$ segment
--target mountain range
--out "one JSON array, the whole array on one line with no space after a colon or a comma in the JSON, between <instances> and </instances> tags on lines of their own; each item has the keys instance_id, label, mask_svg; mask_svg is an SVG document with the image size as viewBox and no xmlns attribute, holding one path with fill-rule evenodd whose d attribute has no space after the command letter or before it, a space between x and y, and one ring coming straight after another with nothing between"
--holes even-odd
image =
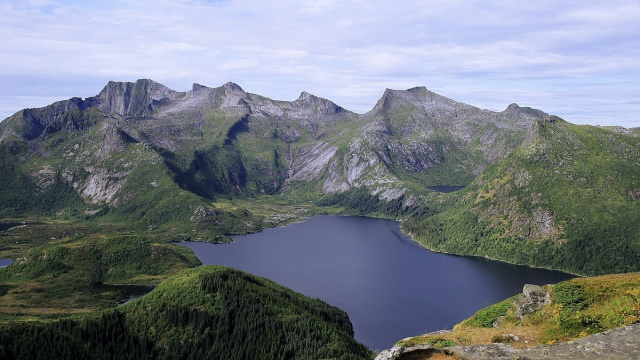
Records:
<instances>
[{"instance_id":1,"label":"mountain range","mask_svg":"<svg viewBox=\"0 0 640 360\"><path fill-rule=\"evenodd\" d=\"M139 80L134 83L109 82L98 95L86 99L74 98L36 109L23 109L0 123L0 215L4 218L36 217L57 221L88 221L119 226L169 240L193 239L211 241L224 240L226 234L258 231L270 223L248 208L231 210L217 205L221 200L285 198L293 205L320 203L333 195L331 205L344 205L343 212L355 211L353 195L397 205L397 212L377 211L383 215L405 218L404 229L428 247L442 251L483 256L588 274L639 270L640 256L640 200L640 130L574 125L542 111L512 104L500 113L481 109L446 98L421 87L401 91L387 89L371 111L358 115L330 101L304 92L295 101L280 101L247 92L232 82L216 88L195 84L190 91L177 92L151 80ZM463 190L442 195L427 188L438 185L466 186ZM359 214L373 213L372 209L360 209ZM599 260L605 253L611 253L604 262Z\"/></svg>"},{"instance_id":2,"label":"mountain range","mask_svg":"<svg viewBox=\"0 0 640 360\"><path fill-rule=\"evenodd\" d=\"M21 110L0 123L0 259L14 259L14 263L0 270L0 358L199 358L206 356L233 358L371 358L372 353L353 339L353 330L345 312L283 288L266 280L223 267L201 267L193 253L170 242L184 240L229 241L228 235L253 232L316 214L354 214L402 219L402 227L414 240L436 251L484 257L589 275L640 272L640 130L572 124L540 110L511 104L502 112L484 110L443 97L422 87L385 91L372 110L360 115L304 91L295 101L280 101L247 92L232 82L213 89L196 83L189 92L177 92L149 79L132 82L109 82L97 96L60 101L41 108ZM609 298L614 288L565 285L555 288L553 311L532 317L533 323L549 316L550 332L557 324L568 338L638 321L637 281L615 281L618 298ZM561 304L586 303L591 305L607 300L606 312L565 315ZM508 314L509 300L477 313L485 317ZM157 286L139 301L117 308L117 303ZM445 346L454 340L438 338ZM612 284L611 277L596 282ZM454 343L465 344L466 336Z\"/></svg>"}]
</instances>

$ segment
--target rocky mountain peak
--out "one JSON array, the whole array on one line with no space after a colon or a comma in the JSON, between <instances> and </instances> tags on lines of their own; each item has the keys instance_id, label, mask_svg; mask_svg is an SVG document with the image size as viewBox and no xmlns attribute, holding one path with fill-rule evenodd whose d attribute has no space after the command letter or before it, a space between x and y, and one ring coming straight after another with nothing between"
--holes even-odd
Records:
<instances>
[{"instance_id":1,"label":"rocky mountain peak","mask_svg":"<svg viewBox=\"0 0 640 360\"><path fill-rule=\"evenodd\" d=\"M520 107L517 103L512 103L502 112L508 115L521 117L526 118L548 119L550 115L540 110L527 107Z\"/></svg>"},{"instance_id":2,"label":"rocky mountain peak","mask_svg":"<svg viewBox=\"0 0 640 360\"><path fill-rule=\"evenodd\" d=\"M135 83L110 81L100 93L95 98L86 99L94 104L100 109L104 111L117 114L124 117L145 115L151 112L152 108L153 102L165 99L175 99L177 92L157 82L147 79L139 79Z\"/></svg>"},{"instance_id":3,"label":"rocky mountain peak","mask_svg":"<svg viewBox=\"0 0 640 360\"><path fill-rule=\"evenodd\" d=\"M72 124L73 119L63 119L63 116L70 111L82 111L91 106L79 97L75 97L70 99L59 101L47 106L40 108L25 109L15 114L2 123L7 125L0 130L0 142L5 139L14 138L24 140L32 140L44 134L57 131L63 128L77 128L76 124Z\"/></svg>"},{"instance_id":4,"label":"rocky mountain peak","mask_svg":"<svg viewBox=\"0 0 640 360\"><path fill-rule=\"evenodd\" d=\"M382 111L387 110L391 107L391 104L394 90L387 88L384 92L381 98L377 101L375 106L374 107L369 113L373 113Z\"/></svg>"},{"instance_id":5,"label":"rocky mountain peak","mask_svg":"<svg viewBox=\"0 0 640 360\"><path fill-rule=\"evenodd\" d=\"M516 103L511 103L505 110L505 112L513 113L518 111L521 109L519 105Z\"/></svg>"},{"instance_id":6,"label":"rocky mountain peak","mask_svg":"<svg viewBox=\"0 0 640 360\"><path fill-rule=\"evenodd\" d=\"M206 86L196 83L195 82L192 86L192 92L194 93L198 93L206 91L208 91L210 88Z\"/></svg>"},{"instance_id":7,"label":"rocky mountain peak","mask_svg":"<svg viewBox=\"0 0 640 360\"><path fill-rule=\"evenodd\" d=\"M387 111L402 104L406 106L419 107L426 109L449 109L463 107L468 105L462 104L443 96L428 90L425 86L418 87L414 87L406 90L400 90L386 89L383 95L374 108L373 111Z\"/></svg>"},{"instance_id":8,"label":"rocky mountain peak","mask_svg":"<svg viewBox=\"0 0 640 360\"><path fill-rule=\"evenodd\" d=\"M317 99L317 97L305 91L302 91L298 99L296 99L300 102L307 102L313 99Z\"/></svg>"},{"instance_id":9,"label":"rocky mountain peak","mask_svg":"<svg viewBox=\"0 0 640 360\"><path fill-rule=\"evenodd\" d=\"M232 82L227 82L222 86L215 89L216 97L216 101L220 103L221 108L225 108L229 109L233 108L239 111L244 111L244 106L245 102L244 99L247 95L245 91L238 85Z\"/></svg>"},{"instance_id":10,"label":"rocky mountain peak","mask_svg":"<svg viewBox=\"0 0 640 360\"><path fill-rule=\"evenodd\" d=\"M419 87L414 87L407 90L408 92L412 92L416 93L421 92L426 92L428 91L426 87L424 86L417 86Z\"/></svg>"},{"instance_id":11,"label":"rocky mountain peak","mask_svg":"<svg viewBox=\"0 0 640 360\"><path fill-rule=\"evenodd\" d=\"M295 106L308 107L316 107L319 113L323 115L331 115L339 113L345 110L331 101L323 98L318 97L305 91L302 91L298 99L294 101Z\"/></svg>"},{"instance_id":12,"label":"rocky mountain peak","mask_svg":"<svg viewBox=\"0 0 640 360\"><path fill-rule=\"evenodd\" d=\"M238 85L232 82L228 82L224 84L223 87L226 90L224 91L235 93L240 93L245 94L245 91Z\"/></svg>"}]
</instances>

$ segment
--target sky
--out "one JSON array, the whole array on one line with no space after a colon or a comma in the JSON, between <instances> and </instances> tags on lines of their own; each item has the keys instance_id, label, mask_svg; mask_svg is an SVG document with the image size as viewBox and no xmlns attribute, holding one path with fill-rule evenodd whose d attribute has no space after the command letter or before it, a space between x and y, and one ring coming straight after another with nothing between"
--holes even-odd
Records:
<instances>
[{"instance_id":1,"label":"sky","mask_svg":"<svg viewBox=\"0 0 640 360\"><path fill-rule=\"evenodd\" d=\"M141 78L151 79L178 91L190 91L193 82L216 88L231 80L247 91L279 100L296 100L302 90L331 100L345 108L360 113L371 110L386 88L403 89L421 86L452 99L489 110L502 111L511 103L537 108L576 124L640 127L640 0L567 0L563 1L469 0L334 0L138 0L134 1L0 0L0 120L26 107L39 107L75 96L84 98L97 95L110 80L132 82Z\"/></svg>"}]
</instances>

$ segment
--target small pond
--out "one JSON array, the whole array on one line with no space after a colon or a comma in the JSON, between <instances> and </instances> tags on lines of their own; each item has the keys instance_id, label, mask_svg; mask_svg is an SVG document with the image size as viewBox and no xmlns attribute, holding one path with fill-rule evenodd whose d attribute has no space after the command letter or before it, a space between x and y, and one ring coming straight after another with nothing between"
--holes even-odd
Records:
<instances>
[{"instance_id":1,"label":"small pond","mask_svg":"<svg viewBox=\"0 0 640 360\"><path fill-rule=\"evenodd\" d=\"M0 259L0 268L6 267L12 263L13 263L13 260L7 259Z\"/></svg>"},{"instance_id":2,"label":"small pond","mask_svg":"<svg viewBox=\"0 0 640 360\"><path fill-rule=\"evenodd\" d=\"M0 222L0 231L4 231L16 226L24 225L24 223L20 223L4 222Z\"/></svg>"}]
</instances>

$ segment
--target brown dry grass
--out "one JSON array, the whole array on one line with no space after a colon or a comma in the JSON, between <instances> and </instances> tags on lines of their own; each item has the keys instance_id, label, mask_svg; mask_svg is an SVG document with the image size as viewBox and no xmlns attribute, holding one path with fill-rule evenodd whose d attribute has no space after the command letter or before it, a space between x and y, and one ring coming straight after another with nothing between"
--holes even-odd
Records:
<instances>
[{"instance_id":1,"label":"brown dry grass","mask_svg":"<svg viewBox=\"0 0 640 360\"><path fill-rule=\"evenodd\" d=\"M578 339L594 332L585 327L582 331L569 332L573 329L567 326L559 317L563 312L562 305L554 302L535 313L527 315L523 320L515 318L512 309L508 311L505 321L497 328L486 328L466 326L460 323L449 333L435 333L406 339L400 342L408 346L426 343L430 339L438 339L451 340L461 345L476 345L487 344L498 341L503 342L515 348L524 349L561 341L566 341ZM563 316L578 324L581 319L592 320L600 326L602 331L629 324L640 322L640 273L629 273L588 278L578 278L567 281L571 283L579 284L588 305L585 309ZM515 335L518 340L508 339L510 334Z\"/></svg>"},{"instance_id":2,"label":"brown dry grass","mask_svg":"<svg viewBox=\"0 0 640 360\"><path fill-rule=\"evenodd\" d=\"M518 340L507 343L515 348L524 349L542 345L540 339L544 330L539 326L524 326L506 325L499 328L458 328L449 333L419 336L411 340L420 343L425 342L430 339L434 339L439 338L447 340L451 340L461 345L475 345L492 343L494 339L499 336L504 336L508 334L512 334L517 336Z\"/></svg>"}]
</instances>

